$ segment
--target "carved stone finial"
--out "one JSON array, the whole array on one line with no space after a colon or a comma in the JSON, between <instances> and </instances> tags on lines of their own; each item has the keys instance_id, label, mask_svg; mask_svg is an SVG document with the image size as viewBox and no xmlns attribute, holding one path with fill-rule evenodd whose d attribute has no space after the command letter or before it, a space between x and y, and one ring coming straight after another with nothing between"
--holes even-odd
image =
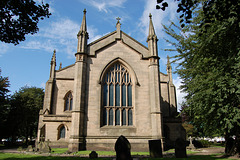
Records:
<instances>
[{"instance_id":1,"label":"carved stone finial","mask_svg":"<svg viewBox=\"0 0 240 160\"><path fill-rule=\"evenodd\" d=\"M121 18L117 17L116 20L118 20L117 23L120 23Z\"/></svg>"},{"instance_id":2,"label":"carved stone finial","mask_svg":"<svg viewBox=\"0 0 240 160\"><path fill-rule=\"evenodd\" d=\"M60 62L59 70L62 69L62 62Z\"/></svg>"},{"instance_id":3,"label":"carved stone finial","mask_svg":"<svg viewBox=\"0 0 240 160\"><path fill-rule=\"evenodd\" d=\"M169 65L170 61L170 58L167 54L167 62Z\"/></svg>"},{"instance_id":4,"label":"carved stone finial","mask_svg":"<svg viewBox=\"0 0 240 160\"><path fill-rule=\"evenodd\" d=\"M152 14L150 12L149 15L150 19L152 19Z\"/></svg>"},{"instance_id":5,"label":"carved stone finial","mask_svg":"<svg viewBox=\"0 0 240 160\"><path fill-rule=\"evenodd\" d=\"M116 18L117 22L116 27L117 28L117 32L120 33L121 25L120 20L122 19L118 17Z\"/></svg>"},{"instance_id":6,"label":"carved stone finial","mask_svg":"<svg viewBox=\"0 0 240 160\"><path fill-rule=\"evenodd\" d=\"M171 68L172 70L170 59L170 58L167 54L167 69L169 72Z\"/></svg>"},{"instance_id":7,"label":"carved stone finial","mask_svg":"<svg viewBox=\"0 0 240 160\"><path fill-rule=\"evenodd\" d=\"M56 62L56 50L54 49L52 57L52 61L51 59L52 62Z\"/></svg>"}]
</instances>

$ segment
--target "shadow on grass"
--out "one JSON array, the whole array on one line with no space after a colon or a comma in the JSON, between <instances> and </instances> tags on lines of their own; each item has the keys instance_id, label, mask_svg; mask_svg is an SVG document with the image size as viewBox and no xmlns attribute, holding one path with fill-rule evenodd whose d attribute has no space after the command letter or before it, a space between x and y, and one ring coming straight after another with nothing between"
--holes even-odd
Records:
<instances>
[{"instance_id":1,"label":"shadow on grass","mask_svg":"<svg viewBox=\"0 0 240 160\"><path fill-rule=\"evenodd\" d=\"M76 157L67 157L55 156L51 155L47 156L34 155L26 154L20 154L4 153L0 153L0 160L86 160L90 158ZM205 160L232 160L227 158L218 157L215 155L190 155L192 156L188 156L188 158L166 158L168 157L162 158L149 158L143 157L145 158L138 156L134 156L132 157L137 157L142 160ZM99 157L101 158L97 158L97 160L111 160L114 158L105 158Z\"/></svg>"},{"instance_id":2,"label":"shadow on grass","mask_svg":"<svg viewBox=\"0 0 240 160\"><path fill-rule=\"evenodd\" d=\"M0 160L88 160L89 158L78 157L68 156L69 157L61 156L51 156L53 155L46 156L34 155L26 154L10 153L0 153ZM109 160L113 158L111 158L98 158L98 160Z\"/></svg>"}]
</instances>

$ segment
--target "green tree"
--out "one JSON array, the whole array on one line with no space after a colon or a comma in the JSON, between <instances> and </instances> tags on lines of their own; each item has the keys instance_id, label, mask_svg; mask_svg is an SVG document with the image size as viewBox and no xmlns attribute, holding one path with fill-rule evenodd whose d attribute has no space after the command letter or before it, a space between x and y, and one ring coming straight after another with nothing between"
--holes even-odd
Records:
<instances>
[{"instance_id":1,"label":"green tree","mask_svg":"<svg viewBox=\"0 0 240 160\"><path fill-rule=\"evenodd\" d=\"M235 154L240 152L239 146L240 142L240 73L240 19L239 15L240 1L220 0L198 0L199 5L193 11L193 17L191 23L185 23L185 27L179 27L172 23L173 24L169 27L164 26L165 32L177 41L169 41L175 48L178 54L175 58L179 65L177 71L183 82L182 89L187 93L186 100L187 107L185 107L184 111L196 127L201 128L206 135L212 135L217 133L224 134L227 140L231 136L235 135L236 137L233 148L225 150L230 154ZM208 15L212 13L214 15Z\"/></svg>"},{"instance_id":2,"label":"green tree","mask_svg":"<svg viewBox=\"0 0 240 160\"><path fill-rule=\"evenodd\" d=\"M37 132L38 120L39 112L43 105L43 102L44 92L42 88L30 87L25 86L21 88L11 96L11 105L9 114L8 118L9 130L8 130L13 140L17 137L25 137L26 139L31 138L36 136Z\"/></svg>"},{"instance_id":3,"label":"green tree","mask_svg":"<svg viewBox=\"0 0 240 160\"><path fill-rule=\"evenodd\" d=\"M5 77L1 76L1 69L0 71L0 131L1 129L0 136L0 142L1 140L1 139L5 137L5 135L6 135L4 131L6 130L6 124L8 112L8 103L9 105L8 96L9 89L8 89L10 85L8 78L9 77Z\"/></svg>"},{"instance_id":4,"label":"green tree","mask_svg":"<svg viewBox=\"0 0 240 160\"><path fill-rule=\"evenodd\" d=\"M0 3L0 40L3 42L8 43L12 43L16 45L21 41L25 41L25 35L30 33L33 34L37 33L39 29L37 25L39 21L39 19L44 19L44 17L50 18L48 17L52 14L50 14L49 9L49 4L44 4L43 1L41 5L36 4L36 2L32 0L1 0Z\"/></svg>"}]
</instances>

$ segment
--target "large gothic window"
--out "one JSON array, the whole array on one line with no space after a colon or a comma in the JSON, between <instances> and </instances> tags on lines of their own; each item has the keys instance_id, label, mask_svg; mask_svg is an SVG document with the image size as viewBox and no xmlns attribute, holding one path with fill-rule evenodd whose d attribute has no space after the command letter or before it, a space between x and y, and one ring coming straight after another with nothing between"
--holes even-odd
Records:
<instances>
[{"instance_id":1,"label":"large gothic window","mask_svg":"<svg viewBox=\"0 0 240 160\"><path fill-rule=\"evenodd\" d=\"M133 85L131 77L126 67L119 63L116 63L113 65L109 69L105 74L103 79L102 88L103 99L102 102L103 109L102 114L103 119L102 122L103 126L129 126L133 125L133 115L132 94L132 87Z\"/></svg>"},{"instance_id":2,"label":"large gothic window","mask_svg":"<svg viewBox=\"0 0 240 160\"><path fill-rule=\"evenodd\" d=\"M72 109L72 105L73 101L72 94L71 92L68 92L65 97L64 99L65 101L64 107L64 111L71 111Z\"/></svg>"}]
</instances>

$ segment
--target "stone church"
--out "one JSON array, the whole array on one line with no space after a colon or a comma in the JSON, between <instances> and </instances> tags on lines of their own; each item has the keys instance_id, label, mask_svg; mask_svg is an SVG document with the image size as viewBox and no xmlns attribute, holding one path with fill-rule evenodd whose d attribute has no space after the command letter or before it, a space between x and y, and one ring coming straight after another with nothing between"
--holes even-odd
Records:
<instances>
[{"instance_id":1,"label":"stone church","mask_svg":"<svg viewBox=\"0 0 240 160\"><path fill-rule=\"evenodd\" d=\"M160 72L158 51L157 46L157 38L152 21L152 15L149 16L149 33L147 39L148 47L145 46L122 31L119 17L116 26L116 30L108 34L93 42L88 44L88 35L86 21L86 11L85 9L80 29L77 35L78 40L75 64L63 68L60 66L56 71L56 52L54 51L51 62L50 75L49 79L46 84L43 110L39 112L39 120L37 141L44 140L49 140L52 147L68 147L70 152L87 149L88 150L114 150L114 145L118 137L121 135L125 136L129 141L133 151L148 151L148 140L161 139L164 147L172 144L179 137L185 138L185 132L181 124L181 119L176 118L177 113L176 102L176 90L172 80L172 69L168 58L167 69L167 74Z\"/></svg>"}]
</instances>

